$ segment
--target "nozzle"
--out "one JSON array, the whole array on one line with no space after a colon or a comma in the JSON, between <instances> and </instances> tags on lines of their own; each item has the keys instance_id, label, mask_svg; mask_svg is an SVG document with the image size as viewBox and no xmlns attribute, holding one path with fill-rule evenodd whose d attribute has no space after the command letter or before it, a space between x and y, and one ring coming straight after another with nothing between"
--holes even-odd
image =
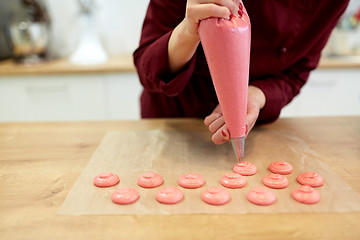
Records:
<instances>
[{"instance_id":1,"label":"nozzle","mask_svg":"<svg viewBox=\"0 0 360 240\"><path fill-rule=\"evenodd\" d=\"M241 162L241 161L244 157L244 150L245 140L245 136L241 137L231 138L231 141L234 153L235 153L235 158L236 156L237 161Z\"/></svg>"}]
</instances>

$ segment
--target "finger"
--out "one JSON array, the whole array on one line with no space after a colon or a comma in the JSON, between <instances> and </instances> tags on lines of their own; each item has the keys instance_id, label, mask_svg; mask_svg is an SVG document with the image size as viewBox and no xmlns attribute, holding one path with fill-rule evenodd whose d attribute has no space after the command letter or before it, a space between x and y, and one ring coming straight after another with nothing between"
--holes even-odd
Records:
<instances>
[{"instance_id":1,"label":"finger","mask_svg":"<svg viewBox=\"0 0 360 240\"><path fill-rule=\"evenodd\" d=\"M229 135L226 137L223 136L223 129L225 134L228 134L228 131L226 125L224 125L213 134L212 139L213 143L217 145L223 144L225 142L229 140Z\"/></svg>"},{"instance_id":2,"label":"finger","mask_svg":"<svg viewBox=\"0 0 360 240\"><path fill-rule=\"evenodd\" d=\"M209 128L210 132L214 133L218 130L225 124L224 117L222 116L218 118L212 122L209 126Z\"/></svg>"},{"instance_id":3,"label":"finger","mask_svg":"<svg viewBox=\"0 0 360 240\"><path fill-rule=\"evenodd\" d=\"M215 112L214 114L214 112L208 116L204 119L204 123L207 127L208 126L216 120L222 116L222 114L220 113Z\"/></svg>"},{"instance_id":4,"label":"finger","mask_svg":"<svg viewBox=\"0 0 360 240\"><path fill-rule=\"evenodd\" d=\"M223 136L225 141L230 141L230 133L226 126L223 128L222 127L222 132L221 132Z\"/></svg>"},{"instance_id":5,"label":"finger","mask_svg":"<svg viewBox=\"0 0 360 240\"><path fill-rule=\"evenodd\" d=\"M209 116L208 116L204 119L204 123L207 127L208 126L217 119L221 117L222 116L222 112L220 106L218 105Z\"/></svg>"},{"instance_id":6,"label":"finger","mask_svg":"<svg viewBox=\"0 0 360 240\"><path fill-rule=\"evenodd\" d=\"M200 0L200 3L205 4L215 4L219 6L223 6L228 8L230 12L234 14L237 13L239 6L239 0Z\"/></svg>"},{"instance_id":7,"label":"finger","mask_svg":"<svg viewBox=\"0 0 360 240\"><path fill-rule=\"evenodd\" d=\"M212 17L222 18L229 19L231 12L227 7L214 4L201 4L187 9L187 15L192 17L198 20L201 20Z\"/></svg>"},{"instance_id":8,"label":"finger","mask_svg":"<svg viewBox=\"0 0 360 240\"><path fill-rule=\"evenodd\" d=\"M259 111L252 109L248 109L247 116L247 127L246 138L247 136L254 126L258 117Z\"/></svg>"}]
</instances>

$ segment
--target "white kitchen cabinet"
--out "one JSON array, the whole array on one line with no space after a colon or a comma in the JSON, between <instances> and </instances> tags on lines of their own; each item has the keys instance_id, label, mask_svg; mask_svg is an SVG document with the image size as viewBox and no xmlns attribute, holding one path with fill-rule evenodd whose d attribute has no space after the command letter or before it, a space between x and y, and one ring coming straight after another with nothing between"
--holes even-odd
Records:
<instances>
[{"instance_id":1,"label":"white kitchen cabinet","mask_svg":"<svg viewBox=\"0 0 360 240\"><path fill-rule=\"evenodd\" d=\"M0 76L0 122L17 121L56 121L97 120L133 120L140 119L140 110L139 101L142 87L135 72L127 73L66 74L60 75L49 74L45 75L30 75ZM319 69L312 73L308 82L297 97L287 106L282 110L281 117L316 116L360 115L360 69Z\"/></svg>"},{"instance_id":2,"label":"white kitchen cabinet","mask_svg":"<svg viewBox=\"0 0 360 240\"><path fill-rule=\"evenodd\" d=\"M329 116L352 115L360 115L360 69L317 69L311 73L310 77L306 85L302 89L299 95L293 99L293 101L284 108L281 113L281 117L315 116Z\"/></svg>"},{"instance_id":3,"label":"white kitchen cabinet","mask_svg":"<svg viewBox=\"0 0 360 240\"><path fill-rule=\"evenodd\" d=\"M121 74L110 74L106 75L105 83L106 101L107 108L108 108L106 113L107 119L115 120L118 119L140 119L140 96L142 91L142 87L140 83L139 79L136 73L125 73Z\"/></svg>"},{"instance_id":4,"label":"white kitchen cabinet","mask_svg":"<svg viewBox=\"0 0 360 240\"><path fill-rule=\"evenodd\" d=\"M138 97L139 98L141 87L135 73L129 74L80 74L48 75L30 76L32 75L6 76L0 76L0 121L4 122L13 121L38 121L95 120L122 119L139 119L140 114Z\"/></svg>"},{"instance_id":5,"label":"white kitchen cabinet","mask_svg":"<svg viewBox=\"0 0 360 240\"><path fill-rule=\"evenodd\" d=\"M39 121L72 120L85 119L96 120L105 118L104 103L104 93L101 89L103 88L101 79L96 76L88 75L70 76L66 75L62 76L50 75L41 75L37 76L15 76L1 77L0 82L0 121Z\"/></svg>"}]
</instances>

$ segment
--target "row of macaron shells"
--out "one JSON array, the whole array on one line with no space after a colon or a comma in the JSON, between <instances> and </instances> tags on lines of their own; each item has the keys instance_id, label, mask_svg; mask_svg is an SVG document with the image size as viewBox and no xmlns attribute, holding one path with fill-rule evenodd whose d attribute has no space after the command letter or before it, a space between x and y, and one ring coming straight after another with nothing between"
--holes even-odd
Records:
<instances>
[{"instance_id":1,"label":"row of macaron shells","mask_svg":"<svg viewBox=\"0 0 360 240\"><path fill-rule=\"evenodd\" d=\"M320 195L318 191L313 188L323 186L324 180L322 176L314 172L304 172L297 176L297 180L302 186L297 188L292 191L292 197L297 201L302 203L311 204L317 203L320 199ZM291 164L287 162L283 161L277 161L270 164L268 168L273 173L268 175L264 177L262 181L265 186L278 189L285 188L289 185L288 180L285 175L289 174L293 172L293 168ZM258 187L255 192L251 192L252 195L254 195L254 199L261 199L268 204L255 203L261 205L267 205L271 204L276 201L276 197L274 193L267 189L263 187ZM234 166L233 170L243 175L252 175L256 173L257 169L255 165L249 162L241 162ZM250 202L249 195L248 197Z\"/></svg>"},{"instance_id":2,"label":"row of macaron shells","mask_svg":"<svg viewBox=\"0 0 360 240\"><path fill-rule=\"evenodd\" d=\"M298 182L305 186L295 189L292 193L293 198L300 202L310 204L317 203L320 199L320 195L313 187L317 187L323 185L323 178L319 175L313 172L306 172L297 177ZM242 162L235 165L233 169L234 173L228 173L220 179L220 183L224 186L230 188L240 188L246 185L246 180L244 176L254 175L257 171L256 165L248 162ZM288 163L281 161L270 163L269 170L275 174L266 175L263 179L264 185L273 188L284 188L288 186L288 179L281 174L290 174L294 168ZM248 192L247 197L250 202L260 205L270 205L276 201L276 196L271 190L264 187L257 187ZM212 187L205 190L202 195L203 201L215 205L221 205L227 203L231 198L229 193L224 189L217 187ZM156 195L156 199L161 203L172 204L179 202L183 199L183 194L180 189L173 187L164 187L159 190ZM128 204L134 202L139 198L139 194L135 188L118 188L112 195L113 202L120 204ZM178 180L179 185L185 188L197 188L204 185L205 181L201 175L194 173L182 175ZM163 178L159 174L152 172L148 172L139 177L138 181L138 185L145 188L152 188L160 186L163 182ZM115 174L111 173L102 173L95 177L94 184L99 187L104 187L116 185L119 181L119 177Z\"/></svg>"}]
</instances>

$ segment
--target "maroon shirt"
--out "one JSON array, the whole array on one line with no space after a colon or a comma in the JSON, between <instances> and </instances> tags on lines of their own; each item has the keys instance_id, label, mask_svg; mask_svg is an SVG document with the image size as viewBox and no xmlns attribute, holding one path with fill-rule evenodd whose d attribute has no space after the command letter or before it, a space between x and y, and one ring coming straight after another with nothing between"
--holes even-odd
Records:
<instances>
[{"instance_id":1,"label":"maroon shirt","mask_svg":"<svg viewBox=\"0 0 360 240\"><path fill-rule=\"evenodd\" d=\"M348 4L348 0L288 0L284 1L266 0L243 0L244 4L250 17L252 32L249 84L259 87L266 95L266 106L261 110L257 123L273 122L280 114L281 109L295 97L306 82L310 73L318 64L321 52L338 20ZM139 49L134 52L134 61L144 90L141 99L141 113L143 118L174 117L204 117L210 114L218 104L216 95L201 44L200 43L195 54L183 70L174 76L169 73L168 58L168 41L173 29L184 19L186 7L186 0L151 0L148 9L143 26Z\"/></svg>"}]
</instances>

